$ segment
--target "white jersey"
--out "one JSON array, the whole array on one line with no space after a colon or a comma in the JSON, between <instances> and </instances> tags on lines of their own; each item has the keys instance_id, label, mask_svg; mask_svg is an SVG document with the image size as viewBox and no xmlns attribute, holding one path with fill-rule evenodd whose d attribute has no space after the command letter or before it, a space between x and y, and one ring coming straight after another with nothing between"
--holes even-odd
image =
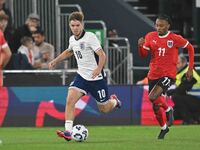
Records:
<instances>
[{"instance_id":1,"label":"white jersey","mask_svg":"<svg viewBox=\"0 0 200 150\"><path fill-rule=\"evenodd\" d=\"M83 33L80 39L76 40L74 36L74 35L70 37L69 41L69 45L68 50L73 50L77 63L78 67L78 69L77 73L86 80L90 81L103 79L104 73L99 75L94 79L92 77L93 70L97 68L98 61L95 57L95 55L98 56L94 53L96 52L102 48L99 41L94 33L88 32L83 31Z\"/></svg>"}]
</instances>

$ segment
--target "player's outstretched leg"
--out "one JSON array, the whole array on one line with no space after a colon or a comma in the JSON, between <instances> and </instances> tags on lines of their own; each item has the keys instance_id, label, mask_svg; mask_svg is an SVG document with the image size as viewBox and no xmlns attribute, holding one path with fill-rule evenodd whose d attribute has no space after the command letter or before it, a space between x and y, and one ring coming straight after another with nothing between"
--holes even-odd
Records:
<instances>
[{"instance_id":1,"label":"player's outstretched leg","mask_svg":"<svg viewBox=\"0 0 200 150\"><path fill-rule=\"evenodd\" d=\"M63 138L67 141L73 140L72 139L72 137L70 132L66 131L57 130L56 133L59 137Z\"/></svg>"},{"instance_id":2,"label":"player's outstretched leg","mask_svg":"<svg viewBox=\"0 0 200 150\"><path fill-rule=\"evenodd\" d=\"M161 129L161 130L158 136L158 139L164 139L165 135L169 132L169 128L167 126L166 129Z\"/></svg>"},{"instance_id":3,"label":"player's outstretched leg","mask_svg":"<svg viewBox=\"0 0 200 150\"><path fill-rule=\"evenodd\" d=\"M172 124L173 126L174 118L173 111L174 113L174 111L172 107L171 108L170 106L169 111L166 112L167 121L167 125L170 127Z\"/></svg>"}]
</instances>

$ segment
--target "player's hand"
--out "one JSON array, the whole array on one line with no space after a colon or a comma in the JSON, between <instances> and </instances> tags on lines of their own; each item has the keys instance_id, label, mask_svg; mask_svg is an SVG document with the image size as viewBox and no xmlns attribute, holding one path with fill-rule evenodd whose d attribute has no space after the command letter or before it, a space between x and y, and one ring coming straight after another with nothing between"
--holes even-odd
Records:
<instances>
[{"instance_id":1,"label":"player's hand","mask_svg":"<svg viewBox=\"0 0 200 150\"><path fill-rule=\"evenodd\" d=\"M138 46L142 47L145 42L145 39L142 37L138 39Z\"/></svg>"},{"instance_id":2,"label":"player's hand","mask_svg":"<svg viewBox=\"0 0 200 150\"><path fill-rule=\"evenodd\" d=\"M51 69L55 68L56 64L57 64L55 59L50 62L48 64L49 69Z\"/></svg>"},{"instance_id":3,"label":"player's hand","mask_svg":"<svg viewBox=\"0 0 200 150\"><path fill-rule=\"evenodd\" d=\"M98 67L93 71L92 76L93 79L97 77L101 72L102 69L101 69Z\"/></svg>"},{"instance_id":4,"label":"player's hand","mask_svg":"<svg viewBox=\"0 0 200 150\"><path fill-rule=\"evenodd\" d=\"M187 80L190 81L192 79L193 75L193 69L189 68L188 67L188 71L186 73Z\"/></svg>"}]
</instances>

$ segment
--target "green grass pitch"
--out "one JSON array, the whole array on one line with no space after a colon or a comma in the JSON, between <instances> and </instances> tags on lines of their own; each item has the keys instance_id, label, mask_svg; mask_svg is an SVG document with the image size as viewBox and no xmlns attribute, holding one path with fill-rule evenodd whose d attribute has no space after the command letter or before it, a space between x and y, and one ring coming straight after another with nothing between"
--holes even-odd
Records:
<instances>
[{"instance_id":1,"label":"green grass pitch","mask_svg":"<svg viewBox=\"0 0 200 150\"><path fill-rule=\"evenodd\" d=\"M171 126L170 131L164 140L157 140L156 137L160 130L159 126L88 126L89 134L87 141L79 143L74 141L66 142L64 139L57 137L55 133L56 129L63 129L59 127L57 128L0 128L0 150L200 150L200 126L196 125L197 126Z\"/></svg>"}]
</instances>

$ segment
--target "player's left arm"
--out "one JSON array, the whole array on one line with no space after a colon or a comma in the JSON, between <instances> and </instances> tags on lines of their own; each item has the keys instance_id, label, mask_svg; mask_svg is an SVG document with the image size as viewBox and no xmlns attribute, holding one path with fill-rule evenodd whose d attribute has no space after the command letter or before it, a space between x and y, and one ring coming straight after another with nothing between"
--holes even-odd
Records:
<instances>
[{"instance_id":1,"label":"player's left arm","mask_svg":"<svg viewBox=\"0 0 200 150\"><path fill-rule=\"evenodd\" d=\"M187 73L186 71L186 76L188 80L192 80L191 79L193 75L194 59L194 49L191 43L181 36L179 35L177 35L176 38L178 45L176 46L180 47L185 48L188 50L189 61L189 65Z\"/></svg>"},{"instance_id":2,"label":"player's left arm","mask_svg":"<svg viewBox=\"0 0 200 150\"><path fill-rule=\"evenodd\" d=\"M92 78L94 78L100 74L103 68L106 61L106 56L104 51L102 50L104 49L100 49L94 52L98 55L99 59L97 67L93 72L92 74Z\"/></svg>"},{"instance_id":3,"label":"player's left arm","mask_svg":"<svg viewBox=\"0 0 200 150\"><path fill-rule=\"evenodd\" d=\"M186 76L188 80L191 80L193 75L194 60L194 49L192 45L193 44L187 43L189 44L185 47L188 51L189 61L189 66L187 72L186 71Z\"/></svg>"}]
</instances>

